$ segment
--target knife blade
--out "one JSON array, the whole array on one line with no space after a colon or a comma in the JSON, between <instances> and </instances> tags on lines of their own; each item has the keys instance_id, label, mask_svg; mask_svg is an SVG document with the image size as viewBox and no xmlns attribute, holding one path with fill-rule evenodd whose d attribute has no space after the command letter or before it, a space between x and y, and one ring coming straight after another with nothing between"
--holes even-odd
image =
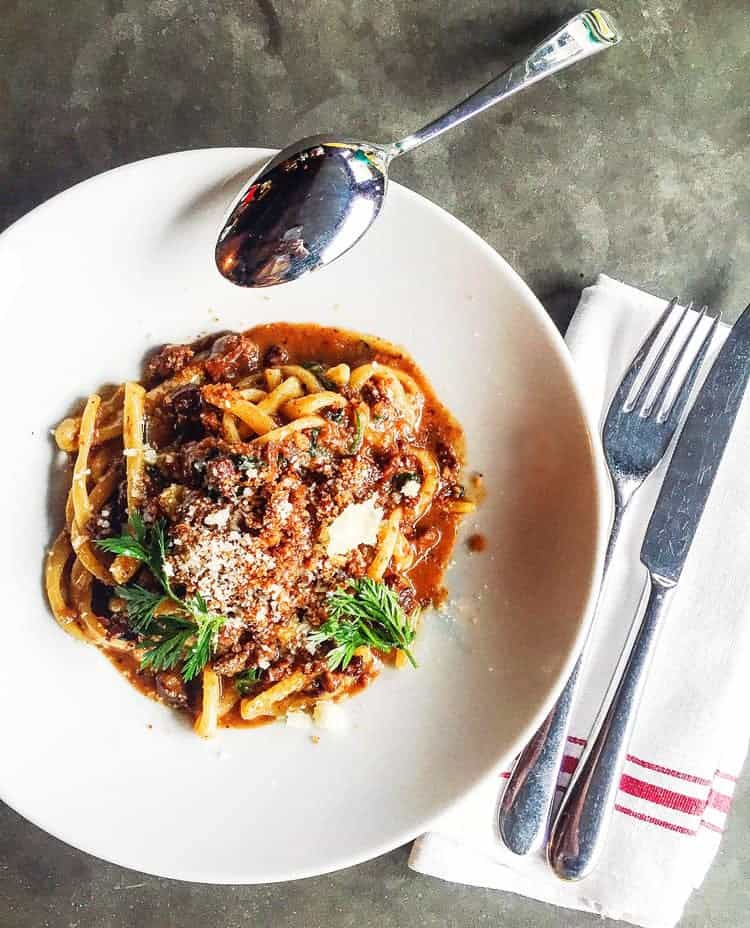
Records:
<instances>
[{"instance_id":1,"label":"knife blade","mask_svg":"<svg viewBox=\"0 0 750 928\"><path fill-rule=\"evenodd\" d=\"M641 560L651 573L667 584L675 584L679 579L717 473L750 377L750 306L748 306L731 329L706 378L682 429L650 520L641 550Z\"/></svg>"}]
</instances>

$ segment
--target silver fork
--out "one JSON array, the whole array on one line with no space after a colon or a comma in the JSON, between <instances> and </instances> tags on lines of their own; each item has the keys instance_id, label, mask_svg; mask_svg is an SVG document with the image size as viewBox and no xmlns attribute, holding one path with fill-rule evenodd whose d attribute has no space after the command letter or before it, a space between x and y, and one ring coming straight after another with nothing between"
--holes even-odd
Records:
<instances>
[{"instance_id":1,"label":"silver fork","mask_svg":"<svg viewBox=\"0 0 750 928\"><path fill-rule=\"evenodd\" d=\"M715 317L684 374L680 370L690 345L707 311L705 305L694 321L689 318L692 302L685 307L651 363L637 389L635 385L647 359L671 317L677 300L673 298L649 334L623 378L611 402L603 429L603 448L612 483L614 498L613 521L605 557L602 580L589 629L593 626L598 614L612 556L616 546L625 513L634 494L660 462L677 430L697 376L720 320L720 314ZM568 725L581 666L586 654L587 641L555 706L517 759L500 803L498 825L503 842L514 853L524 855L539 849L544 842L567 737Z\"/></svg>"}]
</instances>

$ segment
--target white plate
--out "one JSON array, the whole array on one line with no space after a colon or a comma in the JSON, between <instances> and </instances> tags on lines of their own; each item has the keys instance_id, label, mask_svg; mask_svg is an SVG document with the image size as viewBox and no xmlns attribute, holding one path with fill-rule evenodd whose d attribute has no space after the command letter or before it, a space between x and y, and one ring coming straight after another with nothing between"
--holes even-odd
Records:
<instances>
[{"instance_id":1,"label":"white plate","mask_svg":"<svg viewBox=\"0 0 750 928\"><path fill-rule=\"evenodd\" d=\"M1 375L5 448L0 460L2 621L0 796L45 831L95 855L138 870L188 880L227 883L268 882L322 873L370 858L414 837L476 782L509 760L549 707L572 662L601 554L602 484L564 345L533 294L501 258L466 227L421 197L393 184L384 212L365 241L332 267L293 284L256 292L236 288L217 275L212 258L217 229L231 199L266 152L234 149L180 153L145 161L101 175L51 200L0 236L0 281L5 349ZM491 542L486 553L469 555L461 542L447 581L457 608L427 621L416 646L419 670L386 671L371 688L346 706L352 729L345 735L325 731L316 745L308 732L278 724L250 731L229 730L207 743L194 736L178 716L134 691L97 651L62 634L47 610L41 588L42 556L60 522L61 472L49 483L55 454L49 431L75 400L105 383L137 376L142 353L157 344L272 320L312 320L375 333L407 346L467 430L471 467L485 474L488 499L464 531L479 528Z\"/></svg>"}]
</instances>

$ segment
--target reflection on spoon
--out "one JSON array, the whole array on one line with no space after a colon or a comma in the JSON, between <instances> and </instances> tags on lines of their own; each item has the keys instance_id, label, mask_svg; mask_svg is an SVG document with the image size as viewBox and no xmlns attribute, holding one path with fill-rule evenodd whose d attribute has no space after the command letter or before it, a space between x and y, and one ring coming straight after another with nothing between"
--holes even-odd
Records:
<instances>
[{"instance_id":1,"label":"reflection on spoon","mask_svg":"<svg viewBox=\"0 0 750 928\"><path fill-rule=\"evenodd\" d=\"M292 153L287 149L267 164L256 181L247 188L230 214L216 249L217 264L222 273L235 283L247 286L264 286L295 278L330 261L351 247L367 229L378 213L385 193L387 158L385 151L363 143L325 142L319 137L299 142Z\"/></svg>"}]
</instances>

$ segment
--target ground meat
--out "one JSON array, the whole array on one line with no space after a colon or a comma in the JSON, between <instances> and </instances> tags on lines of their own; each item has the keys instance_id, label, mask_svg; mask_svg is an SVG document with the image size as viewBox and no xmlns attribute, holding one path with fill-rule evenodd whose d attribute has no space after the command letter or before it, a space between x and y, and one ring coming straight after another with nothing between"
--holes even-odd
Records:
<instances>
[{"instance_id":1,"label":"ground meat","mask_svg":"<svg viewBox=\"0 0 750 928\"><path fill-rule=\"evenodd\" d=\"M205 369L210 379L215 383L231 381L254 372L259 369L259 349L256 343L242 334L228 334L217 339L212 346L209 357L205 363Z\"/></svg>"},{"instance_id":2,"label":"ground meat","mask_svg":"<svg viewBox=\"0 0 750 928\"><path fill-rule=\"evenodd\" d=\"M355 655L350 662L346 669L346 675L357 677L361 676L365 669L364 663L362 657Z\"/></svg>"},{"instance_id":3,"label":"ground meat","mask_svg":"<svg viewBox=\"0 0 750 928\"><path fill-rule=\"evenodd\" d=\"M241 478L240 473L232 459L226 456L221 456L207 462L205 470L204 485L208 490L225 497L234 497Z\"/></svg>"},{"instance_id":4,"label":"ground meat","mask_svg":"<svg viewBox=\"0 0 750 928\"><path fill-rule=\"evenodd\" d=\"M185 684L180 676L176 673L168 671L164 671L156 674L155 678L156 690L159 697L165 702L171 706L180 708L188 706L188 694Z\"/></svg>"},{"instance_id":5,"label":"ground meat","mask_svg":"<svg viewBox=\"0 0 750 928\"><path fill-rule=\"evenodd\" d=\"M158 465L163 476L169 480L186 486L196 488L202 486L208 457L214 454L213 448L205 441L191 441L182 446L178 452L171 452L164 455L159 459Z\"/></svg>"},{"instance_id":6,"label":"ground meat","mask_svg":"<svg viewBox=\"0 0 750 928\"><path fill-rule=\"evenodd\" d=\"M369 404L372 405L383 399L383 395L376 383L369 379L362 387L361 392L362 399Z\"/></svg>"},{"instance_id":7,"label":"ground meat","mask_svg":"<svg viewBox=\"0 0 750 928\"><path fill-rule=\"evenodd\" d=\"M277 661L266 671L265 678L268 682L275 683L287 676L291 669L293 664L293 659L288 656Z\"/></svg>"},{"instance_id":8,"label":"ground meat","mask_svg":"<svg viewBox=\"0 0 750 928\"><path fill-rule=\"evenodd\" d=\"M339 683L337 676L329 671L325 671L320 678L320 684L322 689L326 692L331 693L335 691Z\"/></svg>"},{"instance_id":9,"label":"ground meat","mask_svg":"<svg viewBox=\"0 0 750 928\"><path fill-rule=\"evenodd\" d=\"M397 591L399 602L406 615L411 615L418 606L418 603L415 592L412 586L407 583L403 585L400 585Z\"/></svg>"},{"instance_id":10,"label":"ground meat","mask_svg":"<svg viewBox=\"0 0 750 928\"><path fill-rule=\"evenodd\" d=\"M200 416L200 422L205 434L209 436L218 436L223 434L222 416L216 409L207 409L202 412Z\"/></svg>"},{"instance_id":11,"label":"ground meat","mask_svg":"<svg viewBox=\"0 0 750 928\"><path fill-rule=\"evenodd\" d=\"M242 626L232 625L223 625L219 631L216 649L216 655L222 656L230 653L235 650L239 649L243 630Z\"/></svg>"},{"instance_id":12,"label":"ground meat","mask_svg":"<svg viewBox=\"0 0 750 928\"><path fill-rule=\"evenodd\" d=\"M255 650L251 643L247 642L236 651L232 651L213 662L213 668L216 673L225 676L233 676L243 671L253 662L255 655Z\"/></svg>"},{"instance_id":13,"label":"ground meat","mask_svg":"<svg viewBox=\"0 0 750 928\"><path fill-rule=\"evenodd\" d=\"M113 591L111 587L104 584L95 578L92 585L92 605L94 614L101 620L106 629L107 638L117 638L132 641L136 640L137 636L130 628L126 611L113 612L110 607L113 596Z\"/></svg>"},{"instance_id":14,"label":"ground meat","mask_svg":"<svg viewBox=\"0 0 750 928\"><path fill-rule=\"evenodd\" d=\"M435 451L436 456L441 469L453 470L457 468L459 463L456 455L451 447L441 441L437 443Z\"/></svg>"},{"instance_id":15,"label":"ground meat","mask_svg":"<svg viewBox=\"0 0 750 928\"><path fill-rule=\"evenodd\" d=\"M187 345L165 345L149 358L144 368L144 379L148 386L153 386L174 376L189 364L194 356L194 349Z\"/></svg>"},{"instance_id":16,"label":"ground meat","mask_svg":"<svg viewBox=\"0 0 750 928\"><path fill-rule=\"evenodd\" d=\"M166 406L171 415L173 427L178 436L186 440L198 437L201 431L200 416L204 409L203 401L200 388L192 383L176 389L167 399Z\"/></svg>"},{"instance_id":17,"label":"ground meat","mask_svg":"<svg viewBox=\"0 0 750 928\"><path fill-rule=\"evenodd\" d=\"M288 352L282 346L276 345L271 345L266 351L263 358L263 365L266 367L277 367L283 365L288 364L289 358Z\"/></svg>"},{"instance_id":18,"label":"ground meat","mask_svg":"<svg viewBox=\"0 0 750 928\"><path fill-rule=\"evenodd\" d=\"M126 487L123 480L118 486L118 488L110 497L98 512L94 514L87 526L86 532L91 539L97 540L120 535L124 526L127 522L127 510Z\"/></svg>"}]
</instances>

